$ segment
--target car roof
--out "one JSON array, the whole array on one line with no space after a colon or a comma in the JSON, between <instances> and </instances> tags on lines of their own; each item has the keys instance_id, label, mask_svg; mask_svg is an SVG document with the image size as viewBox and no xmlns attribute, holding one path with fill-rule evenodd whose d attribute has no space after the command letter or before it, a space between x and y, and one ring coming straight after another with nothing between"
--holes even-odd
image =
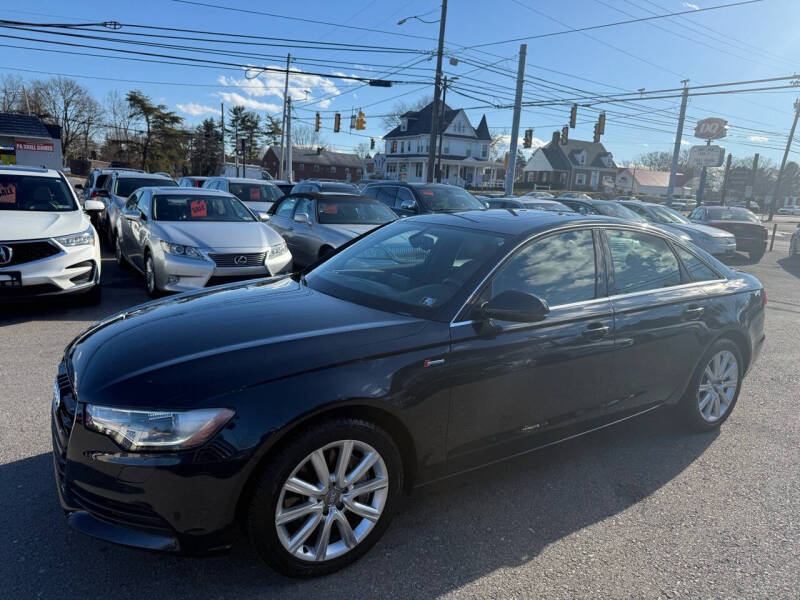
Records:
<instances>
[{"instance_id":1,"label":"car roof","mask_svg":"<svg viewBox=\"0 0 800 600\"><path fill-rule=\"evenodd\" d=\"M151 178L155 180L172 180L172 178L166 175L157 174L153 173L149 173L130 171L122 171L114 170L118 173L118 178L135 178L139 179L146 178Z\"/></svg>"},{"instance_id":2,"label":"car roof","mask_svg":"<svg viewBox=\"0 0 800 600\"><path fill-rule=\"evenodd\" d=\"M59 178L60 174L59 170L33 167L10 165L0 167L0 174L25 174L36 175L44 177Z\"/></svg>"},{"instance_id":3,"label":"car roof","mask_svg":"<svg viewBox=\"0 0 800 600\"><path fill-rule=\"evenodd\" d=\"M334 197L339 197L347 199L363 199L378 202L378 200L364 196L360 194L343 192L299 192L295 195L299 196L317 199L329 200ZM284 197L294 196L290 194Z\"/></svg>"},{"instance_id":4,"label":"car roof","mask_svg":"<svg viewBox=\"0 0 800 600\"><path fill-rule=\"evenodd\" d=\"M230 182L239 183L250 183L263 184L276 185L272 181L268 180L252 178L219 176L217 178L226 180Z\"/></svg>"},{"instance_id":5,"label":"car roof","mask_svg":"<svg viewBox=\"0 0 800 600\"><path fill-rule=\"evenodd\" d=\"M516 209L512 211L505 209L485 209L487 210L465 211L446 213L435 213L409 217L404 220L421 220L427 222L498 233L515 236L526 236L541 231L545 231L560 225L583 224L587 225L596 224L630 224L622 219L597 215L582 215L578 213L560 213L535 210Z\"/></svg>"},{"instance_id":6,"label":"car roof","mask_svg":"<svg viewBox=\"0 0 800 600\"><path fill-rule=\"evenodd\" d=\"M141 190L149 190L155 193L161 193L201 195L213 196L212 195L231 197L232 196L228 192L204 188L169 186L144 186L138 189Z\"/></svg>"}]
</instances>

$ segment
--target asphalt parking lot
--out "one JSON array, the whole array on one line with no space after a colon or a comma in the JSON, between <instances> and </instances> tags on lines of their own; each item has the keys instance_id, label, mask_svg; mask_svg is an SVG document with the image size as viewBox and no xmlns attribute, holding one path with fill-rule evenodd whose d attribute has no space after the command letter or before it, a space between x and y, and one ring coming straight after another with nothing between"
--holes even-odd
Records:
<instances>
[{"instance_id":1,"label":"asphalt parking lot","mask_svg":"<svg viewBox=\"0 0 800 600\"><path fill-rule=\"evenodd\" d=\"M53 481L49 419L50 396L55 369L66 343L97 319L147 299L140 277L116 267L109 253L103 263L103 301L98 307L81 307L52 302L0 307L0 466L0 595L6 598L245 598L270 597L347 598L429 597L478 598L608 598L797 598L800 588L800 316L800 262L787 259L789 236L799 218L778 216L779 232L774 250L752 266L741 256L734 265L760 277L768 293L765 349L745 381L736 410L717 434L685 434L664 411L524 457L415 491L382 540L364 559L344 571L313 581L286 580L260 564L243 539L228 557L194 559L152 554L107 544L70 531L59 508Z\"/></svg>"}]
</instances>

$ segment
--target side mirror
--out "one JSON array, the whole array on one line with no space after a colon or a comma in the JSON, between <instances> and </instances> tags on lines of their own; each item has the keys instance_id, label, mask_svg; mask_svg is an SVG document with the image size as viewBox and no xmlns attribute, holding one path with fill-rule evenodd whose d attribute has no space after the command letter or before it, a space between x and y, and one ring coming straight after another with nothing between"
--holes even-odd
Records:
<instances>
[{"instance_id":1,"label":"side mirror","mask_svg":"<svg viewBox=\"0 0 800 600\"><path fill-rule=\"evenodd\" d=\"M84 209L86 212L101 211L105 209L105 205L101 202L97 200L93 200L89 199L90 200L85 200L84 205Z\"/></svg>"},{"instance_id":2,"label":"side mirror","mask_svg":"<svg viewBox=\"0 0 800 600\"><path fill-rule=\"evenodd\" d=\"M550 310L545 300L531 294L514 290L506 290L482 305L479 310L480 316L486 319L494 319L519 322L534 322L541 321L549 314Z\"/></svg>"},{"instance_id":3,"label":"side mirror","mask_svg":"<svg viewBox=\"0 0 800 600\"><path fill-rule=\"evenodd\" d=\"M416 209L416 204L413 200L409 200L407 199L402 201L401 202L400 209L410 211L415 211Z\"/></svg>"},{"instance_id":4,"label":"side mirror","mask_svg":"<svg viewBox=\"0 0 800 600\"><path fill-rule=\"evenodd\" d=\"M310 224L310 217L307 213L303 212L299 213L295 213L293 220L296 222L301 223Z\"/></svg>"},{"instance_id":5,"label":"side mirror","mask_svg":"<svg viewBox=\"0 0 800 600\"><path fill-rule=\"evenodd\" d=\"M270 220L270 216L268 213L264 212L259 212L258 215L259 219L263 222L267 222Z\"/></svg>"}]
</instances>

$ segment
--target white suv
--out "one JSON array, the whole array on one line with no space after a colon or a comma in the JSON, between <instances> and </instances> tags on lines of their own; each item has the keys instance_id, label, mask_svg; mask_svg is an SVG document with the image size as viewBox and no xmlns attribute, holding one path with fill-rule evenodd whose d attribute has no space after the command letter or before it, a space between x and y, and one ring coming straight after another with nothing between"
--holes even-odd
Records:
<instances>
[{"instance_id":1,"label":"white suv","mask_svg":"<svg viewBox=\"0 0 800 600\"><path fill-rule=\"evenodd\" d=\"M73 190L61 172L55 170L21 167L0 167L0 300L12 300L24 297L66 294L83 294L83 299L96 303L100 298L101 256L98 236L85 211L103 210L104 204L95 200L86 200L82 210Z\"/></svg>"}]
</instances>

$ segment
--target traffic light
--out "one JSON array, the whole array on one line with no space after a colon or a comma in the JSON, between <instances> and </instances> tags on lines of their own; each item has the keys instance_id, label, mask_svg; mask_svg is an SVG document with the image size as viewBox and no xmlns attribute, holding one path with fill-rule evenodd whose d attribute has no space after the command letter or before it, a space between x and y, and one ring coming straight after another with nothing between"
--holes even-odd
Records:
<instances>
[{"instance_id":1,"label":"traffic light","mask_svg":"<svg viewBox=\"0 0 800 600\"><path fill-rule=\"evenodd\" d=\"M341 121L341 117L340 113L335 113L334 120L334 132L338 132L340 131Z\"/></svg>"},{"instance_id":2,"label":"traffic light","mask_svg":"<svg viewBox=\"0 0 800 600\"><path fill-rule=\"evenodd\" d=\"M531 148L532 146L533 130L531 129L527 129L526 131L525 129L523 144L524 148Z\"/></svg>"},{"instance_id":3,"label":"traffic light","mask_svg":"<svg viewBox=\"0 0 800 600\"><path fill-rule=\"evenodd\" d=\"M315 122L315 126L314 130L315 132L319 132L320 131L321 123L321 117L319 112L316 113Z\"/></svg>"},{"instance_id":4,"label":"traffic light","mask_svg":"<svg viewBox=\"0 0 800 600\"><path fill-rule=\"evenodd\" d=\"M370 149L375 149L375 142L374 138L371 138L370 143Z\"/></svg>"},{"instance_id":5,"label":"traffic light","mask_svg":"<svg viewBox=\"0 0 800 600\"><path fill-rule=\"evenodd\" d=\"M351 114L350 121L350 129L356 129L357 127L355 114Z\"/></svg>"},{"instance_id":6,"label":"traffic light","mask_svg":"<svg viewBox=\"0 0 800 600\"><path fill-rule=\"evenodd\" d=\"M364 130L366 122L365 117L365 113L361 110L360 109L358 113L358 117L356 120L356 125L355 129L360 130Z\"/></svg>"},{"instance_id":7,"label":"traffic light","mask_svg":"<svg viewBox=\"0 0 800 600\"><path fill-rule=\"evenodd\" d=\"M599 126L600 124L598 120L598 123L595 123L594 128L593 142L596 143L600 142L600 137Z\"/></svg>"},{"instance_id":8,"label":"traffic light","mask_svg":"<svg viewBox=\"0 0 800 600\"><path fill-rule=\"evenodd\" d=\"M605 132L605 126L606 118L605 111L604 111L599 114L598 125L598 133L602 136Z\"/></svg>"},{"instance_id":9,"label":"traffic light","mask_svg":"<svg viewBox=\"0 0 800 600\"><path fill-rule=\"evenodd\" d=\"M560 140L562 145L566 145L568 142L568 134L569 128L566 124L562 129L561 134L561 138Z\"/></svg>"},{"instance_id":10,"label":"traffic light","mask_svg":"<svg viewBox=\"0 0 800 600\"><path fill-rule=\"evenodd\" d=\"M570 119L569 124L570 128L575 128L576 126L577 114L578 106L577 104L573 104L571 108L570 115Z\"/></svg>"}]
</instances>

